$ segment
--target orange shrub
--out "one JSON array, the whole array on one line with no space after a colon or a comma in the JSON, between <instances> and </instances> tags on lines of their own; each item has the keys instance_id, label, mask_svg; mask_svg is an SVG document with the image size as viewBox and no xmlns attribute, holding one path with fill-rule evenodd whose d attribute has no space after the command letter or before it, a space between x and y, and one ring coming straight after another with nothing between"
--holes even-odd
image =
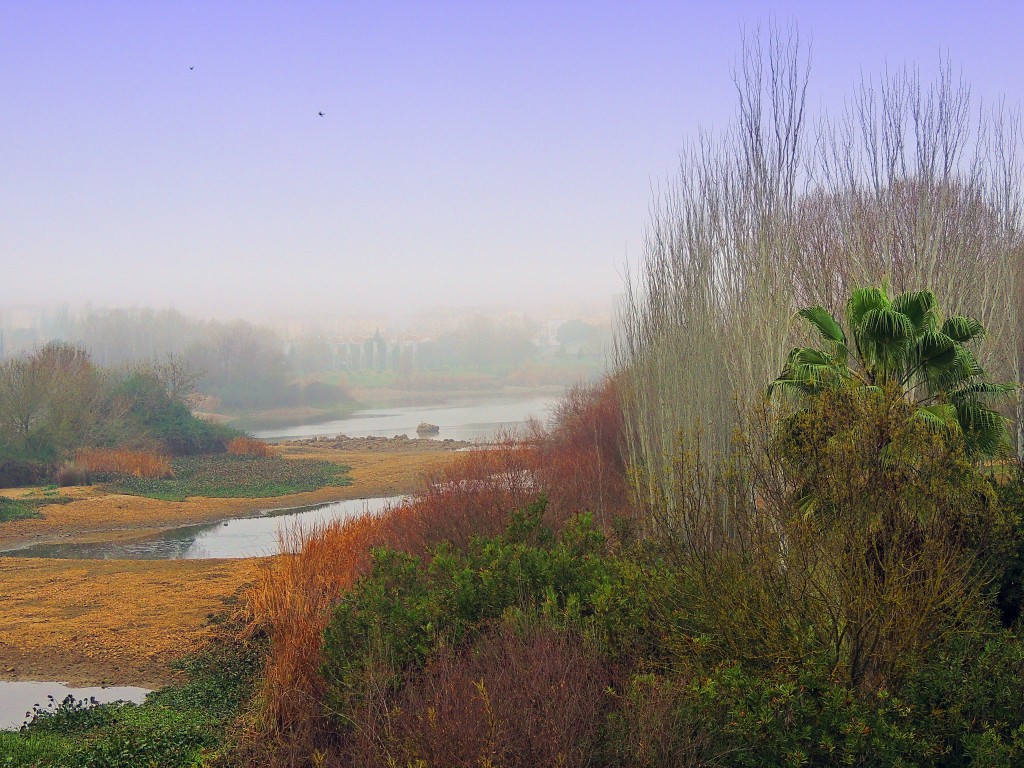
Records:
<instances>
[{"instance_id":1,"label":"orange shrub","mask_svg":"<svg viewBox=\"0 0 1024 768\"><path fill-rule=\"evenodd\" d=\"M263 682L261 720L258 731L277 740L276 748L295 755L306 754L322 740L328 726L323 709L324 684L320 675L322 635L337 597L371 566L371 549L387 546L421 555L442 540L462 546L474 536L493 535L504 529L511 510L525 505L539 493L531 480L537 457L534 446L510 441L494 449L478 449L466 453L427 482L426 487L413 501L378 514L343 519L310 531L292 530L283 534L282 551L287 553L268 562L243 604L249 634L268 633L272 648Z\"/></svg>"},{"instance_id":2,"label":"orange shrub","mask_svg":"<svg viewBox=\"0 0 1024 768\"><path fill-rule=\"evenodd\" d=\"M593 747L605 718L610 697L605 694L612 681L606 661L573 634L544 628L517 629L504 624L460 653L447 649L433 659L419 675L411 680L398 697L398 704L381 723L362 723L355 730L351 761L353 765L386 766L397 753L400 764L442 766L498 765L516 768L539 766L581 767L593 764ZM365 736L380 732L385 736L374 743ZM381 741L387 749L378 752Z\"/></svg>"},{"instance_id":3,"label":"orange shrub","mask_svg":"<svg viewBox=\"0 0 1024 768\"><path fill-rule=\"evenodd\" d=\"M412 501L379 514L344 519L311 531L292 530L283 535L282 551L288 553L269 561L242 605L249 634L267 633L271 642L253 743L258 750L269 748L284 766L332 742L331 727L324 710L324 683L320 676L322 635L339 595L369 569L372 549L385 546L421 555L443 540L461 548L474 536L493 536L505 529L512 510L523 508L543 491L549 495L546 523L557 529L576 512L591 511L599 523L608 526L615 515L628 513L624 466L618 450L623 421L614 384L572 390L557 412L555 430L549 435L536 428L530 438L504 440L495 446L467 451L429 479ZM259 753L252 764L267 764L267 753Z\"/></svg>"},{"instance_id":4,"label":"orange shrub","mask_svg":"<svg viewBox=\"0 0 1024 768\"><path fill-rule=\"evenodd\" d=\"M238 437L231 440L227 445L227 451L229 454L244 455L250 455L262 458L271 458L274 454L272 447L266 443L258 439L250 437Z\"/></svg>"},{"instance_id":5,"label":"orange shrub","mask_svg":"<svg viewBox=\"0 0 1024 768\"><path fill-rule=\"evenodd\" d=\"M126 474L139 477L164 479L173 477L174 473L169 458L163 455L145 451L135 451L124 449L83 449L76 453L74 459L74 467L83 473L108 472Z\"/></svg>"}]
</instances>

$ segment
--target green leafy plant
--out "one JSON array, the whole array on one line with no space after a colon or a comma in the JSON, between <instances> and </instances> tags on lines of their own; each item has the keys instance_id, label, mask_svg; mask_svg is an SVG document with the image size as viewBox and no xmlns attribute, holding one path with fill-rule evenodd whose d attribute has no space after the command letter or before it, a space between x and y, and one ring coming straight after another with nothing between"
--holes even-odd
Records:
<instances>
[{"instance_id":1,"label":"green leafy plant","mask_svg":"<svg viewBox=\"0 0 1024 768\"><path fill-rule=\"evenodd\" d=\"M990 398L1007 396L1019 389L1016 383L992 383L968 345L984 337L985 329L976 319L955 314L943 319L934 294L927 290L902 293L890 299L887 285L855 289L847 302L846 321L849 332L822 306L806 308L797 313L811 324L823 341L822 348L798 347L790 351L783 371L769 389L793 392L805 397L849 383L863 387L866 392L877 394L897 390L914 406L913 417L934 430L962 435L969 455L987 457L1005 454L1011 448L1006 419L988 405Z\"/></svg>"}]
</instances>

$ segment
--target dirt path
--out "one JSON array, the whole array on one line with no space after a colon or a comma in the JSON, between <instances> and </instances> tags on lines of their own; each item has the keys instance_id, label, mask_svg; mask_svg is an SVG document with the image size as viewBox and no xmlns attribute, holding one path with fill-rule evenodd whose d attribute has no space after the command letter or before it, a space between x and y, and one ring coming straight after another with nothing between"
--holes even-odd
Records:
<instances>
[{"instance_id":1,"label":"dirt path","mask_svg":"<svg viewBox=\"0 0 1024 768\"><path fill-rule=\"evenodd\" d=\"M155 687L174 679L168 663L204 638L209 617L221 611L255 575L258 560L100 561L0 557L0 680L57 680L79 685L109 683ZM43 508L44 518L0 524L0 545L26 542L107 540L140 536L173 526L212 521L269 507L293 506L324 501L402 494L417 490L426 472L450 460L455 454L443 451L345 451L323 446L293 445L280 447L285 457L326 459L350 466L353 485L270 499L190 499L184 502L167 502L120 495L105 495L94 488L67 489L75 502Z\"/></svg>"}]
</instances>

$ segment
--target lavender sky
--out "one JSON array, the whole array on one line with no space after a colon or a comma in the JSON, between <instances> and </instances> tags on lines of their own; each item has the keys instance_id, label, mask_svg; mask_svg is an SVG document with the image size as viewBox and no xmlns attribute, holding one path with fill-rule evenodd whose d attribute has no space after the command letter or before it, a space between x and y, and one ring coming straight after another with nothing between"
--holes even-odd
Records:
<instances>
[{"instance_id":1,"label":"lavender sky","mask_svg":"<svg viewBox=\"0 0 1024 768\"><path fill-rule=\"evenodd\" d=\"M1024 102L1024 9L1013 2L620 2L409 3L291 2L60 3L0 1L0 305L38 303L174 306L193 313L258 317L286 313L486 304L535 307L544 302L607 300L622 289L622 265L638 258L652 185L672 174L681 147L699 126L723 127L735 108L729 70L739 51L741 27L795 21L813 49L811 105L836 108L861 74L916 62L928 73L944 52L980 96Z\"/></svg>"}]
</instances>

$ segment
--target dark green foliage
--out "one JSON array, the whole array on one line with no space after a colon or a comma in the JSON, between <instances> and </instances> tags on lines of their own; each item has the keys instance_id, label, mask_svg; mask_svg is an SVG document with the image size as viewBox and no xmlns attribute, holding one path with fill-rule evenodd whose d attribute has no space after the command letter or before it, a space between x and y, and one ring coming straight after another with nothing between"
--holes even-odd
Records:
<instances>
[{"instance_id":1,"label":"dark green foliage","mask_svg":"<svg viewBox=\"0 0 1024 768\"><path fill-rule=\"evenodd\" d=\"M1024 675L1024 645L1018 635L993 626L986 620L980 620L947 637L925 656L908 665L908 676L895 684L909 709L908 718L914 722L917 742L942 758L936 763L945 766L996 765L1024 765Z\"/></svg>"},{"instance_id":2,"label":"dark green foliage","mask_svg":"<svg viewBox=\"0 0 1024 768\"><path fill-rule=\"evenodd\" d=\"M999 562L999 571L995 586L997 590L997 605L1002 623L1006 627L1014 626L1018 621L1024 608L1024 469L1017 465L1006 481L995 483L1005 521L1005 537L1002 543L1002 556Z\"/></svg>"},{"instance_id":3,"label":"dark green foliage","mask_svg":"<svg viewBox=\"0 0 1024 768\"><path fill-rule=\"evenodd\" d=\"M914 755L915 747L910 734L903 730L903 708L884 693L870 699L859 698L841 683L830 678L828 667L810 659L798 668L759 672L739 663L724 664L704 675L681 681L650 673L634 676L622 693L621 708L609 717L607 764L664 766L685 764L754 768L774 766L915 765L900 759Z\"/></svg>"},{"instance_id":4,"label":"dark green foliage","mask_svg":"<svg viewBox=\"0 0 1024 768\"><path fill-rule=\"evenodd\" d=\"M262 498L312 491L323 487L348 485L351 481L346 475L348 468L329 462L302 460L288 460L278 457L262 458L249 455L211 454L212 455L180 457L172 460L174 477L169 479L156 479L124 476L113 479L107 487L112 492L143 496L164 500L179 501L191 496Z\"/></svg>"},{"instance_id":5,"label":"dark green foliage","mask_svg":"<svg viewBox=\"0 0 1024 768\"><path fill-rule=\"evenodd\" d=\"M0 766L44 766L56 768L133 768L140 766L158 766L162 768L208 765L212 757L225 746L226 730L248 700L263 658L264 648L260 643L238 643L226 632L208 648L183 662L180 667L188 676L186 682L150 694L143 705L112 704L93 707L72 700L40 713L19 733L0 733Z\"/></svg>"},{"instance_id":6,"label":"dark green foliage","mask_svg":"<svg viewBox=\"0 0 1024 768\"><path fill-rule=\"evenodd\" d=\"M438 648L459 646L495 622L521 615L537 615L556 628L572 628L614 656L637 650L648 634L652 601L657 599L656 580L645 581L645 574L635 564L607 555L605 536L595 529L589 516L578 517L557 539L541 522L546 502L543 498L524 511L515 514L505 534L491 539L475 539L463 553L443 544L426 560L391 550L375 551L373 569L339 604L326 631L324 643L324 673L332 687L334 705L343 711L361 696L365 673L383 663L391 672L390 686L398 687L406 670L422 666Z\"/></svg>"},{"instance_id":7,"label":"dark green foliage","mask_svg":"<svg viewBox=\"0 0 1024 768\"><path fill-rule=\"evenodd\" d=\"M55 491L43 491L33 495L14 499L4 496L0 496L0 522L8 522L21 519L28 519L42 517L40 509L50 504L64 504L73 500L69 497L63 496Z\"/></svg>"},{"instance_id":8,"label":"dark green foliage","mask_svg":"<svg viewBox=\"0 0 1024 768\"><path fill-rule=\"evenodd\" d=\"M136 372L128 376L115 390L115 397L128 404L128 410L120 439L124 440L126 436L136 435L138 439L145 438L158 440L169 454L180 456L219 452L223 452L228 441L240 434L236 431L195 417L185 403L170 396L164 383L150 373Z\"/></svg>"}]
</instances>

